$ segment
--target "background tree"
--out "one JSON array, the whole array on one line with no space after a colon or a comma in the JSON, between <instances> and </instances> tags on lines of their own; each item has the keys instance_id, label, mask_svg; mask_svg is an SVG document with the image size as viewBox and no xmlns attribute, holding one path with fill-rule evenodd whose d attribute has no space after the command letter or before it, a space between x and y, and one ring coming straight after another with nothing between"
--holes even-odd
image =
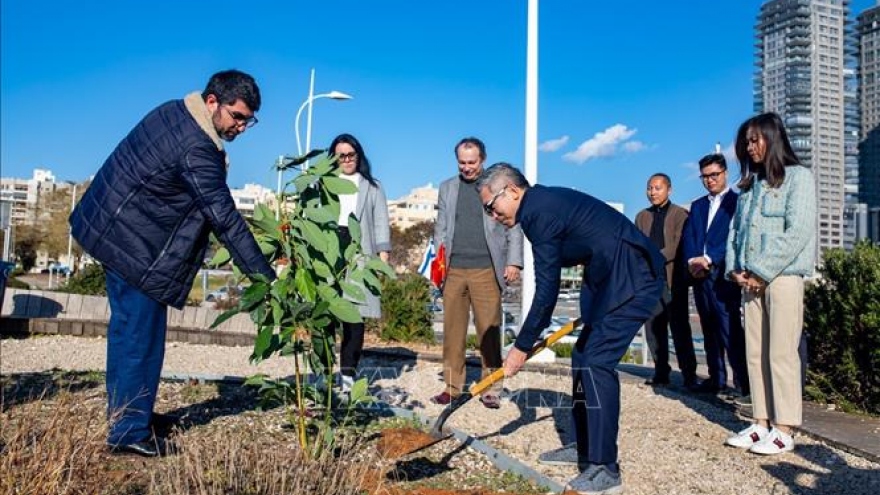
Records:
<instances>
[{"instance_id":1,"label":"background tree","mask_svg":"<svg viewBox=\"0 0 880 495\"><path fill-rule=\"evenodd\" d=\"M23 271L28 272L36 265L37 257L37 251L39 248L41 237L41 233L39 229L32 225L18 225L13 227L14 251L15 258L21 262Z\"/></svg>"},{"instance_id":2,"label":"background tree","mask_svg":"<svg viewBox=\"0 0 880 495\"><path fill-rule=\"evenodd\" d=\"M416 224L404 230L402 230L396 227L392 227L391 236L392 250L389 257L389 261L392 266L402 269L407 272L415 272L433 234L435 221L425 221Z\"/></svg>"},{"instance_id":3,"label":"background tree","mask_svg":"<svg viewBox=\"0 0 880 495\"><path fill-rule=\"evenodd\" d=\"M70 231L68 219L72 210L71 196L74 187L70 187L60 188L47 194L41 198L37 215L37 224L43 235L39 248L45 251L51 259L57 259L61 256L67 254ZM75 261L72 265L77 266L83 252L79 245L74 241L72 245L72 255ZM77 201L82 197L89 184L88 182L76 186Z\"/></svg>"}]
</instances>

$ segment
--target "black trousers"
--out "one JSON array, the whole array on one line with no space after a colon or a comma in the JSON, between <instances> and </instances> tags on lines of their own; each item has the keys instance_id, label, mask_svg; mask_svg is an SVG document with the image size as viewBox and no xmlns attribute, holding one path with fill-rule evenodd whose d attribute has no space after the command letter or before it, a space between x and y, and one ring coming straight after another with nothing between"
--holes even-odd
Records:
<instances>
[{"instance_id":1,"label":"black trousers","mask_svg":"<svg viewBox=\"0 0 880 495\"><path fill-rule=\"evenodd\" d=\"M342 340L340 352L340 370L343 375L354 377L357 372L356 370L362 354L364 339L365 327L365 323L342 323Z\"/></svg>"},{"instance_id":2,"label":"black trousers","mask_svg":"<svg viewBox=\"0 0 880 495\"><path fill-rule=\"evenodd\" d=\"M645 323L646 335L646 341L655 364L654 379L661 381L668 381L671 370L669 363L669 353L668 336L671 329L678 366L686 383L695 380L697 364L689 319L688 290L686 283L677 283L673 284L671 301L664 305L663 311Z\"/></svg>"}]
</instances>

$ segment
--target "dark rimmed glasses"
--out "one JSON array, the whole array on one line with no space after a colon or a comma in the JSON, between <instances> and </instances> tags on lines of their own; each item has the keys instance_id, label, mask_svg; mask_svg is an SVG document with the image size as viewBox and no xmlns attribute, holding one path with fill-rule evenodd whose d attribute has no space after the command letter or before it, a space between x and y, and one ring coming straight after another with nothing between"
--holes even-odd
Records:
<instances>
[{"instance_id":1,"label":"dark rimmed glasses","mask_svg":"<svg viewBox=\"0 0 880 495\"><path fill-rule=\"evenodd\" d=\"M719 179L719 178L722 174L726 172L726 170L722 170L717 172L705 174L700 174L700 176L703 181L712 180L714 181Z\"/></svg>"},{"instance_id":2,"label":"dark rimmed glasses","mask_svg":"<svg viewBox=\"0 0 880 495\"><path fill-rule=\"evenodd\" d=\"M358 156L357 152L352 151L352 152L347 153L343 153L337 154L338 160L339 162L346 161L355 160Z\"/></svg>"},{"instance_id":3,"label":"dark rimmed glasses","mask_svg":"<svg viewBox=\"0 0 880 495\"><path fill-rule=\"evenodd\" d=\"M494 214L494 205L496 201L507 189L507 184L502 189L495 193L489 201L482 206L486 214L490 216Z\"/></svg>"},{"instance_id":4,"label":"dark rimmed glasses","mask_svg":"<svg viewBox=\"0 0 880 495\"><path fill-rule=\"evenodd\" d=\"M224 106L224 108L232 119L239 125L243 125L247 128L251 128L258 123L257 117L253 115L249 117L242 114L236 111L232 111L227 107Z\"/></svg>"}]
</instances>

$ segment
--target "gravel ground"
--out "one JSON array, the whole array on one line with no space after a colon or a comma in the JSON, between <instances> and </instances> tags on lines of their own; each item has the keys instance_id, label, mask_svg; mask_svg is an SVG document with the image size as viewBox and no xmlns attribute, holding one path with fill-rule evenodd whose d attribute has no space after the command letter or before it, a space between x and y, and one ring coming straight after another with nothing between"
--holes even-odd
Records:
<instances>
[{"instance_id":1,"label":"gravel ground","mask_svg":"<svg viewBox=\"0 0 880 495\"><path fill-rule=\"evenodd\" d=\"M795 452L772 457L762 457L722 446L726 436L748 424L724 404L710 403L668 390L657 390L630 382L622 383L620 459L627 494L703 494L721 495L766 494L880 494L880 465L799 435ZM570 378L546 373L524 372L505 382L505 398L499 411L489 411L474 399L451 416L447 424L475 436L548 476L563 483L576 475L575 469L537 465L537 455L571 441L569 408ZM54 368L70 370L104 370L105 340L73 337L41 337L29 339L5 339L0 342L0 372L4 374L45 371ZM362 369L370 376L376 395L396 406L410 408L423 415L435 417L443 408L427 400L442 389L441 365L434 363L364 359ZM291 364L276 358L255 367L247 362L251 349L168 343L164 373L241 376L262 372L276 377L290 374ZM466 464L472 469L484 469L485 460L472 459ZM456 448L453 441L446 441L448 451Z\"/></svg>"}]
</instances>

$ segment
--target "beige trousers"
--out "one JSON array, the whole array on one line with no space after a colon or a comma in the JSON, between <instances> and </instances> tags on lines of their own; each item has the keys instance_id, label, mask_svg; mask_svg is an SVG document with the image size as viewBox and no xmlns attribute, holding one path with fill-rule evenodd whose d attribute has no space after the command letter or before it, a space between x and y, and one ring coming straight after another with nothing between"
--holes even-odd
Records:
<instances>
[{"instance_id":1,"label":"beige trousers","mask_svg":"<svg viewBox=\"0 0 880 495\"><path fill-rule=\"evenodd\" d=\"M467 332L471 308L473 312L482 365L482 377L486 376L502 365L500 329L501 321L501 294L493 268L473 269L452 268L448 272L443 291L444 319L443 355L446 390L453 397L460 395L464 388L465 376L465 357ZM501 381L489 389L496 393L501 390Z\"/></svg>"},{"instance_id":2,"label":"beige trousers","mask_svg":"<svg viewBox=\"0 0 880 495\"><path fill-rule=\"evenodd\" d=\"M769 282L761 296L748 291L744 293L746 347L748 373L750 382L754 419L767 420L774 424L797 426L802 423L802 395L801 366L798 350L803 324L804 282L802 276L780 276Z\"/></svg>"}]
</instances>

